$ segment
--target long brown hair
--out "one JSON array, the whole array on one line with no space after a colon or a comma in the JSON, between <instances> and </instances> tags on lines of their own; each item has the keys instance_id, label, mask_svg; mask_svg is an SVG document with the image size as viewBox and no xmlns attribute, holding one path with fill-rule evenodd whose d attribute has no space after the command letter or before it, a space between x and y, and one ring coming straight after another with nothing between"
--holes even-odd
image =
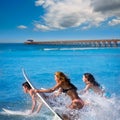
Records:
<instances>
[{"instance_id":1,"label":"long brown hair","mask_svg":"<svg viewBox=\"0 0 120 120\"><path fill-rule=\"evenodd\" d=\"M90 73L84 73L85 78L87 78L87 80L95 86L101 87L100 86L100 84L95 80L94 76Z\"/></svg>"}]
</instances>

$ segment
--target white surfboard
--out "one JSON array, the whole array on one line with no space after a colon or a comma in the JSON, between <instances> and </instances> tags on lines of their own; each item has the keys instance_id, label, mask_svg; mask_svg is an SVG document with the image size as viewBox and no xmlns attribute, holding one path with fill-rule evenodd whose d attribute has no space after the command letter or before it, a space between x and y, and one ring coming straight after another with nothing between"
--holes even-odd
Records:
<instances>
[{"instance_id":1,"label":"white surfboard","mask_svg":"<svg viewBox=\"0 0 120 120\"><path fill-rule=\"evenodd\" d=\"M3 108L2 109L6 114L15 115L21 115L19 116L23 115L24 116L29 114L29 112L27 111L16 111Z\"/></svg>"},{"instance_id":2,"label":"white surfboard","mask_svg":"<svg viewBox=\"0 0 120 120\"><path fill-rule=\"evenodd\" d=\"M42 101L50 110L55 116L56 119L57 117L57 120L63 120L63 119L60 115L60 114L54 111L52 107L48 102L46 98L44 97L42 93L37 93L37 95ZM34 89L35 89L31 82L30 81L30 80L27 75L24 69L22 69L22 72L25 79L29 84L33 90Z\"/></svg>"}]
</instances>

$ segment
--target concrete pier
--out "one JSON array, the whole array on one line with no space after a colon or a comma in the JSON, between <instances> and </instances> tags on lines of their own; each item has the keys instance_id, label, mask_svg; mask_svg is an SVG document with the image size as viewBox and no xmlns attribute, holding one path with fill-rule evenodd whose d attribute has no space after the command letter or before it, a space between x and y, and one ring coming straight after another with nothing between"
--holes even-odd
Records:
<instances>
[{"instance_id":1,"label":"concrete pier","mask_svg":"<svg viewBox=\"0 0 120 120\"><path fill-rule=\"evenodd\" d=\"M76 45L80 47L118 47L120 44L120 39L108 39L106 40L67 40L61 41L63 40L59 41L40 41L28 40L25 42L23 43L28 44L34 44L49 45Z\"/></svg>"}]
</instances>

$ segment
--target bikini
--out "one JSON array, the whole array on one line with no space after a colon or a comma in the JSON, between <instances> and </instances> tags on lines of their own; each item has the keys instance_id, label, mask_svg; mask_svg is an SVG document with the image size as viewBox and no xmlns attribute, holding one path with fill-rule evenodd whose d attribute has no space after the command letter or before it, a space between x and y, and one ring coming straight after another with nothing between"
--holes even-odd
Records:
<instances>
[{"instance_id":1,"label":"bikini","mask_svg":"<svg viewBox=\"0 0 120 120\"><path fill-rule=\"evenodd\" d=\"M76 104L76 108L77 106L79 110L79 107L81 109L84 105L84 104L81 99L75 99L71 102ZM65 93L69 92L68 91L73 89L76 90L74 87L70 87L72 88L64 89L62 87L62 92ZM80 106L78 105L80 102Z\"/></svg>"},{"instance_id":2,"label":"bikini","mask_svg":"<svg viewBox=\"0 0 120 120\"><path fill-rule=\"evenodd\" d=\"M71 90L76 88L70 88L66 89L62 89L62 92L65 93L66 93L70 90Z\"/></svg>"},{"instance_id":3,"label":"bikini","mask_svg":"<svg viewBox=\"0 0 120 120\"><path fill-rule=\"evenodd\" d=\"M84 102L80 99L75 99L71 102L74 103L75 107L77 107L79 109L83 108L84 104Z\"/></svg>"},{"instance_id":4,"label":"bikini","mask_svg":"<svg viewBox=\"0 0 120 120\"><path fill-rule=\"evenodd\" d=\"M65 93L66 93L70 90L75 89L73 90L77 90L77 88L71 83L69 83L71 87L66 89L62 88L62 92Z\"/></svg>"}]
</instances>

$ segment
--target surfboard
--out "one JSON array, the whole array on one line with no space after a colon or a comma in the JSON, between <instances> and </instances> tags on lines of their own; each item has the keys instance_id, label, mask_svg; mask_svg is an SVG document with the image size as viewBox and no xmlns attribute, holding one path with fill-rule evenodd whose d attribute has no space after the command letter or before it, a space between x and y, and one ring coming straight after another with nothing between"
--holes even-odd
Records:
<instances>
[{"instance_id":1,"label":"surfboard","mask_svg":"<svg viewBox=\"0 0 120 120\"><path fill-rule=\"evenodd\" d=\"M2 109L3 111L8 114L13 115L23 115L24 116L29 114L29 112L25 111L16 111L3 108Z\"/></svg>"},{"instance_id":2,"label":"surfboard","mask_svg":"<svg viewBox=\"0 0 120 120\"><path fill-rule=\"evenodd\" d=\"M42 93L37 93L37 95L40 99L46 106L48 108L49 108L50 111L54 114L56 119L59 120L63 120L62 116L58 113L55 111L54 110L50 104L49 103L47 99L46 99ZM27 75L24 69L22 67L22 72L25 79L29 84L33 90L34 88L35 90L35 88L30 81L30 80Z\"/></svg>"}]
</instances>

